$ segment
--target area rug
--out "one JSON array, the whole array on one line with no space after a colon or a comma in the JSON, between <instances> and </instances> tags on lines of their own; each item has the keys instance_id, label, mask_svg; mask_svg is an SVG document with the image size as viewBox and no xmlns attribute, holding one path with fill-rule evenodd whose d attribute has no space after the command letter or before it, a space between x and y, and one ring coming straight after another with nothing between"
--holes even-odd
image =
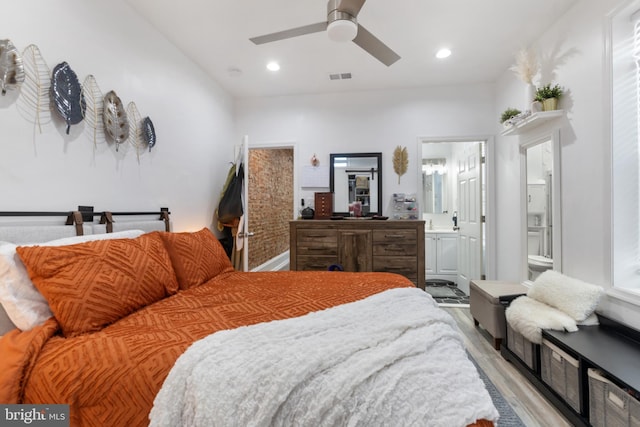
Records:
<instances>
[{"instance_id":1,"label":"area rug","mask_svg":"<svg viewBox=\"0 0 640 427\"><path fill-rule=\"evenodd\" d=\"M429 293L436 301L441 306L454 307L458 307L460 308L469 306L469 296L464 293L461 289L454 285L442 284L434 284L432 283L425 286L425 291Z\"/></svg>"},{"instance_id":2,"label":"area rug","mask_svg":"<svg viewBox=\"0 0 640 427\"><path fill-rule=\"evenodd\" d=\"M470 360L476 368L494 404L500 415L497 425L500 427L524 427L525 425L513 409L480 367L479 366L469 353L467 353Z\"/></svg>"}]
</instances>

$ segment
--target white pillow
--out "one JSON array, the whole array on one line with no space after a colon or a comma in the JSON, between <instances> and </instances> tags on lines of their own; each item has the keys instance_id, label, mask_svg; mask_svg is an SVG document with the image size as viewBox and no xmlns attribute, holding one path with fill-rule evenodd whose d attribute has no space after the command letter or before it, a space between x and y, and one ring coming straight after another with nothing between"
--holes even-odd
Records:
<instances>
[{"instance_id":1,"label":"white pillow","mask_svg":"<svg viewBox=\"0 0 640 427\"><path fill-rule=\"evenodd\" d=\"M578 322L585 321L589 316L593 314L604 292L603 288L599 286L587 283L577 279L569 277L553 270L547 270L540 275L533 283L527 294L531 298L556 308L562 311L570 316Z\"/></svg>"},{"instance_id":2,"label":"white pillow","mask_svg":"<svg viewBox=\"0 0 640 427\"><path fill-rule=\"evenodd\" d=\"M28 330L43 323L53 315L46 300L34 286L24 265L16 252L16 246L64 246L98 240L124 238L136 238L145 232L141 230L128 230L121 232L70 237L53 240L48 242L25 245L18 245L6 242L0 242L0 303L15 326L24 331ZM6 331L0 331L1 335Z\"/></svg>"}]
</instances>

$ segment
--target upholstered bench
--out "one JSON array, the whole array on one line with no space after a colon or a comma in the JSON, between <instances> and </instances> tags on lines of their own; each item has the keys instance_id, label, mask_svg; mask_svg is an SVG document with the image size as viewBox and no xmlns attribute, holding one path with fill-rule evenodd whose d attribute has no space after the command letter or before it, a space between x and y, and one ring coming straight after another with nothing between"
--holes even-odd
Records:
<instances>
[{"instance_id":1,"label":"upholstered bench","mask_svg":"<svg viewBox=\"0 0 640 427\"><path fill-rule=\"evenodd\" d=\"M500 350L501 343L506 333L505 308L504 304L517 296L526 294L528 288L521 284L512 282L483 280L474 280L470 282L470 311L474 321L475 326L481 325L493 338L493 345L496 350Z\"/></svg>"}]
</instances>

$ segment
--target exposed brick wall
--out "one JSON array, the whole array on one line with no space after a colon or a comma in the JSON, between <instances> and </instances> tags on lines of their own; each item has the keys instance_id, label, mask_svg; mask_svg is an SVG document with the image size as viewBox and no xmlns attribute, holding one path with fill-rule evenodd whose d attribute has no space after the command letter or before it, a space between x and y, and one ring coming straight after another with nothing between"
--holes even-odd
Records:
<instances>
[{"instance_id":1,"label":"exposed brick wall","mask_svg":"<svg viewBox=\"0 0 640 427\"><path fill-rule=\"evenodd\" d=\"M249 193L249 230L255 234L249 238L249 270L256 267L289 249L289 222L292 218L293 206L293 149L249 149L249 173L248 177Z\"/></svg>"}]
</instances>

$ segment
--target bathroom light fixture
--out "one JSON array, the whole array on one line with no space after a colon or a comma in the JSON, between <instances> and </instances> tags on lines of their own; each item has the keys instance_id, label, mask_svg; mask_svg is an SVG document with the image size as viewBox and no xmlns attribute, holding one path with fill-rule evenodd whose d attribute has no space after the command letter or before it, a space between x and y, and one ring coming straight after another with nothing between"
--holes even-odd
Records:
<instances>
[{"instance_id":1,"label":"bathroom light fixture","mask_svg":"<svg viewBox=\"0 0 640 427\"><path fill-rule=\"evenodd\" d=\"M443 59L449 57L451 54L452 53L450 49L446 48L442 48L436 53L436 57L439 59Z\"/></svg>"},{"instance_id":2,"label":"bathroom light fixture","mask_svg":"<svg viewBox=\"0 0 640 427\"><path fill-rule=\"evenodd\" d=\"M267 64L267 69L271 71L276 71L280 70L280 66L278 62L274 61L272 61Z\"/></svg>"},{"instance_id":3,"label":"bathroom light fixture","mask_svg":"<svg viewBox=\"0 0 640 427\"><path fill-rule=\"evenodd\" d=\"M338 42L347 42L351 41L356 37L358 30L357 23L352 20L348 19L339 19L328 23L327 29L328 37L332 40Z\"/></svg>"}]
</instances>

